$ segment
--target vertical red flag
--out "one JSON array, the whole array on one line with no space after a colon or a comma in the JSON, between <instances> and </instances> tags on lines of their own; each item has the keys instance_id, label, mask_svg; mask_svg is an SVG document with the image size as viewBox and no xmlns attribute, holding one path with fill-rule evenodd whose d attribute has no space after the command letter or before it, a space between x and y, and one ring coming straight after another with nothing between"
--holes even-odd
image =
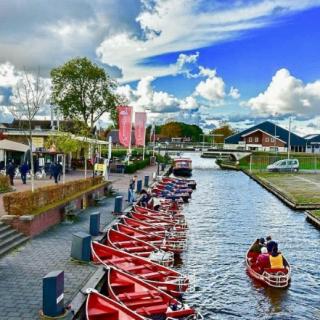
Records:
<instances>
[{"instance_id":1,"label":"vertical red flag","mask_svg":"<svg viewBox=\"0 0 320 320\"><path fill-rule=\"evenodd\" d=\"M131 134L132 126L131 122L132 116L132 108L128 106L118 106L117 111L118 109L119 127L119 141L123 146L128 147L131 145Z\"/></svg>"},{"instance_id":2,"label":"vertical red flag","mask_svg":"<svg viewBox=\"0 0 320 320\"><path fill-rule=\"evenodd\" d=\"M135 142L136 146L145 146L145 126L147 117L146 112L136 112L135 115Z\"/></svg>"}]
</instances>

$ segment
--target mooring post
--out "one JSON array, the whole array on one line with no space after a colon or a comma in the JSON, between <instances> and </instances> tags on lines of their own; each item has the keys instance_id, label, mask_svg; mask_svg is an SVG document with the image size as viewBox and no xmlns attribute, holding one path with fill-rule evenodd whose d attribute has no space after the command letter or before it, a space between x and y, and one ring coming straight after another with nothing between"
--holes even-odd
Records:
<instances>
[{"instance_id":1,"label":"mooring post","mask_svg":"<svg viewBox=\"0 0 320 320\"><path fill-rule=\"evenodd\" d=\"M100 212L94 212L90 214L90 229L89 227L90 235L93 236L98 236L100 232L100 216L101 216Z\"/></svg>"},{"instance_id":2,"label":"mooring post","mask_svg":"<svg viewBox=\"0 0 320 320\"><path fill-rule=\"evenodd\" d=\"M141 193L142 189L142 180L137 180L137 192L140 193Z\"/></svg>"},{"instance_id":3,"label":"mooring post","mask_svg":"<svg viewBox=\"0 0 320 320\"><path fill-rule=\"evenodd\" d=\"M149 176L144 176L144 187L148 187L149 185Z\"/></svg>"},{"instance_id":4,"label":"mooring post","mask_svg":"<svg viewBox=\"0 0 320 320\"><path fill-rule=\"evenodd\" d=\"M43 279L43 311L42 309L44 315L50 317L56 317L61 315L65 313L64 304L64 271L52 271L46 275Z\"/></svg>"},{"instance_id":5,"label":"mooring post","mask_svg":"<svg viewBox=\"0 0 320 320\"><path fill-rule=\"evenodd\" d=\"M71 257L77 260L82 261L89 262L91 257L91 235L88 234L84 232L78 232L74 234L73 233L72 242L71 253Z\"/></svg>"},{"instance_id":6,"label":"mooring post","mask_svg":"<svg viewBox=\"0 0 320 320\"><path fill-rule=\"evenodd\" d=\"M118 196L115 198L114 209L114 214L118 214L122 213L123 203L123 196Z\"/></svg>"}]
</instances>

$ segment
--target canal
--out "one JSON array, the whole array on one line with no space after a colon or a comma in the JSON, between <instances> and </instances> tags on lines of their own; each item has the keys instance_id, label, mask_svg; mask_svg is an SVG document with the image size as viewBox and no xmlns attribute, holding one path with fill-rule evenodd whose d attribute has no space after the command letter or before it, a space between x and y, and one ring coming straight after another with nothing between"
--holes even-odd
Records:
<instances>
[{"instance_id":1,"label":"canal","mask_svg":"<svg viewBox=\"0 0 320 320\"><path fill-rule=\"evenodd\" d=\"M186 295L186 302L199 307L205 319L279 319L283 320L308 319L320 319L320 232L312 225L307 222L303 213L293 211L243 173L234 171L222 171L214 163L213 159L202 159L198 156L192 154L193 164L193 177L198 183L197 190L193 193L191 202L186 206L184 211L188 221L189 227L188 248L182 257L182 264L179 268L182 272L195 276L195 289ZM286 289L277 289L265 288L254 282L245 272L245 255L248 248L255 238L272 235L274 239L278 240L280 249L286 256L292 267L292 281L290 287Z\"/></svg>"}]
</instances>

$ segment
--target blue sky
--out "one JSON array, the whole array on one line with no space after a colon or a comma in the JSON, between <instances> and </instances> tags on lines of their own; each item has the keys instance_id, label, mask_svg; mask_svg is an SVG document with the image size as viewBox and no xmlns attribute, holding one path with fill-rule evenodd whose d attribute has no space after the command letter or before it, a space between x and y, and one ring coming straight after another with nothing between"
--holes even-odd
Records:
<instances>
[{"instance_id":1,"label":"blue sky","mask_svg":"<svg viewBox=\"0 0 320 320\"><path fill-rule=\"evenodd\" d=\"M320 58L320 0L236 0L232 1L208 0L121 0L121 6L119 0L58 0L53 3L39 0L22 1L14 0L2 0L0 6L0 103L2 121L10 118L10 96L24 68L32 72L40 66L43 78L48 78L50 69L63 63L74 56L86 56L105 68L107 72L119 81L118 94L122 94L137 111L147 110L149 121L161 122L176 119L198 124L205 128L210 128L219 124L220 119L228 121L235 127L240 128L269 118L285 125L290 114L295 117L295 128L299 133L320 132ZM104 115L103 122L108 123L108 116Z\"/></svg>"}]
</instances>

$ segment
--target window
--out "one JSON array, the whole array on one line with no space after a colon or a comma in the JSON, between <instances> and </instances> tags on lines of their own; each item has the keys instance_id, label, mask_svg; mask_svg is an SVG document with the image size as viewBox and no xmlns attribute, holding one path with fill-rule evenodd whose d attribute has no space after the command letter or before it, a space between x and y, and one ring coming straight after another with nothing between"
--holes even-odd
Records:
<instances>
[{"instance_id":1,"label":"window","mask_svg":"<svg viewBox=\"0 0 320 320\"><path fill-rule=\"evenodd\" d=\"M266 137L265 140L265 142L269 142L269 137Z\"/></svg>"},{"instance_id":2,"label":"window","mask_svg":"<svg viewBox=\"0 0 320 320\"><path fill-rule=\"evenodd\" d=\"M255 137L255 142L259 142L259 137Z\"/></svg>"},{"instance_id":3,"label":"window","mask_svg":"<svg viewBox=\"0 0 320 320\"><path fill-rule=\"evenodd\" d=\"M250 142L254 141L252 139L252 137L249 137L248 141Z\"/></svg>"},{"instance_id":4,"label":"window","mask_svg":"<svg viewBox=\"0 0 320 320\"><path fill-rule=\"evenodd\" d=\"M271 140L271 142L274 142L275 140L276 139L272 137Z\"/></svg>"}]
</instances>

